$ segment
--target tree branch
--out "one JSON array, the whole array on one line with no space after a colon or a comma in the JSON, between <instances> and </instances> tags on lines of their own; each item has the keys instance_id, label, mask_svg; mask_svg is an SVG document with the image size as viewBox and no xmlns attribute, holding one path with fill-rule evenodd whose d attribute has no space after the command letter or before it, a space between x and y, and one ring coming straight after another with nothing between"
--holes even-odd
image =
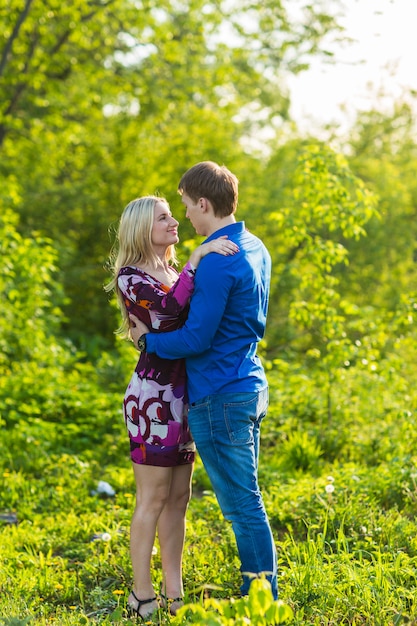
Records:
<instances>
[{"instance_id":1,"label":"tree branch","mask_svg":"<svg viewBox=\"0 0 417 626\"><path fill-rule=\"evenodd\" d=\"M18 37L19 31L29 12L33 0L26 0L24 8L21 13L9 38L3 50L2 56L0 60L0 75L1 77L6 66L8 57L12 49L13 44L17 37Z\"/></svg>"}]
</instances>

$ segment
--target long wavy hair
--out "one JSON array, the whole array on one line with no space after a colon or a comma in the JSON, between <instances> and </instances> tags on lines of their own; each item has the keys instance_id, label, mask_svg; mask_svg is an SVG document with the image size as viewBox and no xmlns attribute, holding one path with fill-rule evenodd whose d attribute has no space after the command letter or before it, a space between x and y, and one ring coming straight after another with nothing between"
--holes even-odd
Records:
<instances>
[{"instance_id":1,"label":"long wavy hair","mask_svg":"<svg viewBox=\"0 0 417 626\"><path fill-rule=\"evenodd\" d=\"M115 291L122 318L122 324L115 332L125 338L130 337L129 328L129 317L124 302L124 298L118 286L117 278L121 268L127 266L139 266L149 264L158 267L159 259L155 253L152 243L152 230L154 219L155 206L158 202L163 203L169 208L169 204L165 198L150 195L134 199L125 208L121 216L115 242L110 253L109 266L112 273L112 278L109 283L104 286L106 292ZM165 253L165 260L174 266L177 262L174 245L169 245Z\"/></svg>"}]
</instances>

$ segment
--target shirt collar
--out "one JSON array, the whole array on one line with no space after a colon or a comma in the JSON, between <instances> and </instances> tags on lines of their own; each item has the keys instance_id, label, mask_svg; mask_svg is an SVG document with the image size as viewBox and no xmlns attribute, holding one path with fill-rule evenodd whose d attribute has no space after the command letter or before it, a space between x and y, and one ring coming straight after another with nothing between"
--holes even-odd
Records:
<instances>
[{"instance_id":1,"label":"shirt collar","mask_svg":"<svg viewBox=\"0 0 417 626\"><path fill-rule=\"evenodd\" d=\"M206 240L206 242L210 241L219 237L223 235L231 235L238 234L244 232L245 228L245 224L244 220L239 222L233 223L226 226L213 232Z\"/></svg>"}]
</instances>

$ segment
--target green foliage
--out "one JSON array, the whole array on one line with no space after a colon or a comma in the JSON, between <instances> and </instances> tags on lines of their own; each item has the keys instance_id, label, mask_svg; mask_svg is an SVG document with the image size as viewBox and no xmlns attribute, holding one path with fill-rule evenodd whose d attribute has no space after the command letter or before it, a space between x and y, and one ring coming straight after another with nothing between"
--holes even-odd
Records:
<instances>
[{"instance_id":1,"label":"green foliage","mask_svg":"<svg viewBox=\"0 0 417 626\"><path fill-rule=\"evenodd\" d=\"M37 356L41 353L50 360L50 353L44 349L46 343L50 342L59 327L59 323L62 319L62 314L58 306L62 296L60 285L54 282L57 257L50 240L42 239L35 233L33 237L22 237L17 230L18 222L17 216L11 211L4 209L0 216L0 251L2 259L2 272L0 276L0 307L2 322L0 333L0 344L3 363L8 359L21 362L30 356Z\"/></svg>"},{"instance_id":2,"label":"green foliage","mask_svg":"<svg viewBox=\"0 0 417 626\"><path fill-rule=\"evenodd\" d=\"M34 448L48 455L61 440L63 449L74 451L90 447L94 442L103 438L109 440L108 451L109 458L117 448L112 440L112 429L100 424L99 416L105 413L109 416L116 414L111 394L103 395L97 375L105 376L104 371L109 371L112 363L104 354L98 371L90 364L81 362L81 357L68 341L60 342L57 337L63 317L60 306L63 301L61 285L57 280L56 254L50 242L39 238L22 237L17 230L17 218L11 211L5 211L0 218L0 245L4 270L0 278L0 311L3 322L0 331L0 423L8 428L16 440L23 442L12 461L15 468L37 465L32 453ZM4 450L5 458L10 457L7 446ZM49 435L43 443L46 427ZM3 443L9 441L6 434Z\"/></svg>"},{"instance_id":3,"label":"green foliage","mask_svg":"<svg viewBox=\"0 0 417 626\"><path fill-rule=\"evenodd\" d=\"M357 261L343 277L346 290L354 294L358 302L372 303L376 310L381 307L391 309L397 307L403 293L416 291L415 272L415 209L417 194L416 178L414 174L416 166L416 120L413 105L414 93L395 103L390 112L381 106L381 110L373 110L359 113L356 124L348 139L349 149L349 161L353 171L365 181L368 187L378 194L380 219L372 219L367 227L368 233L367 246L361 246L356 242L349 242L350 253Z\"/></svg>"},{"instance_id":4,"label":"green foliage","mask_svg":"<svg viewBox=\"0 0 417 626\"><path fill-rule=\"evenodd\" d=\"M61 304L70 322L65 326L66 334L91 356L97 357L104 347L111 348L116 321L101 287L107 278L104 268L112 241L108 232L132 197L157 192L169 197L176 215L181 216L176 189L181 174L197 160L214 159L240 172L246 169L241 143L243 136L248 144L268 121L288 116L288 96L280 78L283 71L297 71L319 52L324 35L337 28L334 18L311 5L294 20L282 3L270 2L256 8L252 2L150 1L139 4L126 0L86 3L80 0L69 3L10 0L0 4L0 18L3 28L0 44L0 132L2 205L17 211L21 217L19 230L27 237L35 230L52 239L59 254L59 267L67 300ZM187 224L183 224L183 239L194 236Z\"/></svg>"},{"instance_id":5,"label":"green foliage","mask_svg":"<svg viewBox=\"0 0 417 626\"><path fill-rule=\"evenodd\" d=\"M246 625L269 626L291 622L293 615L292 609L281 601L274 601L269 583L263 578L252 581L248 596L236 600L232 598L230 601L213 599L204 600L203 604L189 604L179 610L176 618L173 623L180 624L184 623L217 626L242 626Z\"/></svg>"},{"instance_id":6,"label":"green foliage","mask_svg":"<svg viewBox=\"0 0 417 626\"><path fill-rule=\"evenodd\" d=\"M305 432L294 432L289 435L287 440L283 442L281 450L281 462L284 468L303 471L312 470L317 466L318 460L323 453L314 437Z\"/></svg>"},{"instance_id":7,"label":"green foliage","mask_svg":"<svg viewBox=\"0 0 417 626\"><path fill-rule=\"evenodd\" d=\"M337 25L318 3L290 13L283 2L203 2L199 0L150 2L36 2L0 2L3 29L0 47L0 247L2 262L0 282L0 624L7 625L133 624L125 609L132 577L127 534L133 508L134 488L120 401L137 356L131 345L113 339L116 312L101 289L113 231L124 204L134 196L156 191L167 196L177 217L181 216L175 185L185 169L198 160L211 159L226 163L240 178L239 217L264 240L274 258L269 323L262 353L270 382L271 400L268 418L264 419L260 477L278 549L280 601L275 603L263 578L254 580L248 598L239 598L239 561L231 527L222 516L201 462L197 459L184 558L185 606L175 619L160 608L154 623L352 625L388 626L416 622L417 397L415 388L417 284L415 266L416 144L413 108L400 101L390 114L371 111L360 114L342 155L318 140L287 136L281 122L288 117L288 98L281 78L284 71L301 72ZM196 241L190 225L183 223L180 257L184 260ZM117 493L112 499L97 495L98 480L108 480ZM153 575L156 589L162 573L157 542ZM264 144L264 128L274 137Z\"/></svg>"},{"instance_id":8,"label":"green foliage","mask_svg":"<svg viewBox=\"0 0 417 626\"><path fill-rule=\"evenodd\" d=\"M375 215L375 199L366 189L362 181L353 175L348 166L345 158L324 145L303 146L292 173L286 179L280 207L269 212L269 218L274 226L264 237L271 251L275 270L271 297L272 317L269 330L273 343L283 342L288 350L300 351L315 348L322 352L320 361L324 368L331 370L334 364L339 364L348 358L352 343L346 333L346 319L359 314L358 309L341 294L336 269L348 263L348 250L342 242L365 235L364 225Z\"/></svg>"},{"instance_id":9,"label":"green foliage","mask_svg":"<svg viewBox=\"0 0 417 626\"><path fill-rule=\"evenodd\" d=\"M253 581L249 598L238 598L239 566L232 530L223 518L198 461L195 482L195 498L190 502L184 563L186 606L174 620L161 609L155 623L238 624L290 624L360 623L390 625L393 619L416 619L415 597L417 550L414 512L417 495L415 406L417 399L413 383L401 369L416 349L406 336L378 364L378 371L352 365L343 371L342 384L337 385L337 401L331 427L326 423L326 405L317 370L279 362L270 368L271 408L263 426L261 477L265 501L279 549L280 603L274 603L262 579ZM20 620L40 624L133 623L126 615L125 606L131 578L128 531L133 504L134 482L128 459L126 434L117 413L122 391L109 393L90 372L85 397L77 386L72 387L71 434L64 418L67 399L57 394L54 409L64 417L55 423L51 407L49 417L33 417L2 430L0 445L0 491L1 495L0 558L1 613L4 620ZM117 492L114 498L102 498L95 494L98 480L107 480ZM155 588L160 583L160 560L157 543L154 559ZM105 408L95 411L90 400L93 389ZM8 523L4 512L17 515L17 523ZM84 446L77 443L82 432L85 437ZM110 423L118 419L118 429Z\"/></svg>"},{"instance_id":10,"label":"green foliage","mask_svg":"<svg viewBox=\"0 0 417 626\"><path fill-rule=\"evenodd\" d=\"M194 496L189 506L187 539L184 556L185 607L174 620L161 608L154 619L157 624L295 624L361 623L387 625L417 618L415 599L417 548L414 512L417 499L415 387L409 376L409 363L416 359L415 298L406 296L396 314L363 326L361 340L349 364L333 362L332 411L329 416L328 393L319 356L303 360L275 359L267 363L272 405L263 426L261 482L279 553L280 602L274 602L263 578L254 580L248 598L239 598L239 564L232 529L223 518L200 461L196 465ZM24 286L19 304L22 323L13 348L16 359L4 353L0 395L2 437L0 441L0 562L0 611L4 623L115 624L134 623L126 614L126 602L131 583L128 531L133 506L134 486L120 406L123 389L136 359L131 345L120 343L117 355L104 354L95 368L68 345L62 346L51 332L59 319L59 290L48 249L18 235L12 214L3 219L5 261L9 277L18 276ZM50 300L36 317L32 308L36 294L55 285L56 309L48 326ZM25 311L32 315L32 352L18 341L24 332ZM34 263L47 265L33 279L25 274L24 256L30 254ZM4 281L3 316L11 320L15 301L7 297L11 282ZM109 481L117 495L106 499L97 494L98 480ZM153 564L156 589L162 572L157 542ZM14 336L7 327L2 334L9 346Z\"/></svg>"}]
</instances>

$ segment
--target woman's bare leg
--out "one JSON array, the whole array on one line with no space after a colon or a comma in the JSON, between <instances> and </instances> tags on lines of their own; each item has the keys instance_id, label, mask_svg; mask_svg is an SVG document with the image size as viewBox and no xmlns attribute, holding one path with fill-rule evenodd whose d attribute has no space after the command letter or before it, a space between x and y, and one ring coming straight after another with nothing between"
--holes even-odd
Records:
<instances>
[{"instance_id":1,"label":"woman's bare leg","mask_svg":"<svg viewBox=\"0 0 417 626\"><path fill-rule=\"evenodd\" d=\"M193 467L192 463L172 468L172 479L168 498L158 520L158 536L160 545L163 574L163 594L170 598L182 597L183 593L182 568L182 560L185 536L185 530L186 522L185 517L191 494L191 482ZM173 604L172 611L176 610Z\"/></svg>"},{"instance_id":2,"label":"woman's bare leg","mask_svg":"<svg viewBox=\"0 0 417 626\"><path fill-rule=\"evenodd\" d=\"M149 599L155 597L151 576L151 559L158 521L163 510L169 500L173 473L173 468L168 468L133 464L136 486L136 505L131 522L130 549L134 581L133 590L139 600ZM141 607L140 614L144 616L150 614L158 608L156 600ZM136 609L137 603L132 593L128 600L129 605Z\"/></svg>"}]
</instances>

